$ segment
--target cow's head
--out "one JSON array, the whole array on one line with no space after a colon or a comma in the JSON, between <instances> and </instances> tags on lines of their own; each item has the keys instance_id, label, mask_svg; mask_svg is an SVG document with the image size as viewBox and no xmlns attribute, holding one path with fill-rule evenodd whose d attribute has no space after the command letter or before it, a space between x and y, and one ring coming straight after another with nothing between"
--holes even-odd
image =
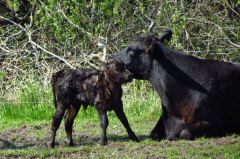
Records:
<instances>
[{"instance_id":1,"label":"cow's head","mask_svg":"<svg viewBox=\"0 0 240 159\"><path fill-rule=\"evenodd\" d=\"M113 56L113 58L122 61L133 74L135 79L148 79L150 73L152 68L153 62L153 58L157 52L155 52L157 45L155 44L160 43L164 43L165 45L165 42L170 40L172 35L172 30L167 30L169 31L164 31L159 38L155 37L153 34L149 34L145 36L140 38L132 44L131 45L126 47Z\"/></svg>"},{"instance_id":2,"label":"cow's head","mask_svg":"<svg viewBox=\"0 0 240 159\"><path fill-rule=\"evenodd\" d=\"M133 78L133 74L127 69L126 68L125 64L122 62L118 60L111 59L109 60L104 64L105 70L105 71L107 78L113 82L121 84L123 83L130 82Z\"/></svg>"}]
</instances>

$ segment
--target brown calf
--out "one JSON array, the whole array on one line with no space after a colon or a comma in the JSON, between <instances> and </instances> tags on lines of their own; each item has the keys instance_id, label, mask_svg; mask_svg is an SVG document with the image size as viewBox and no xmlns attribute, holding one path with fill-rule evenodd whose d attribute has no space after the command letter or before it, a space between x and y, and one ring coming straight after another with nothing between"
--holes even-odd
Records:
<instances>
[{"instance_id":1,"label":"brown calf","mask_svg":"<svg viewBox=\"0 0 240 159\"><path fill-rule=\"evenodd\" d=\"M51 82L53 91L54 100L56 111L53 116L52 125L52 134L50 146L55 148L55 140L56 132L60 125L62 119L64 116L65 124L65 128L67 136L67 144L71 146L73 145L72 133L73 123L76 116L82 104L85 109L89 105L95 106L97 110L100 117L102 131L102 135L100 141L100 145L106 145L107 141L106 130L109 124L107 115L107 111L114 110L117 116L120 120L126 129L131 140L138 141L138 139L135 134L130 127L127 119L123 111L123 106L121 98L122 96L122 91L121 84L131 81L133 78L132 74L126 69L124 64L117 60L109 60L105 65L105 70L89 69L65 69L53 74Z\"/></svg>"}]
</instances>

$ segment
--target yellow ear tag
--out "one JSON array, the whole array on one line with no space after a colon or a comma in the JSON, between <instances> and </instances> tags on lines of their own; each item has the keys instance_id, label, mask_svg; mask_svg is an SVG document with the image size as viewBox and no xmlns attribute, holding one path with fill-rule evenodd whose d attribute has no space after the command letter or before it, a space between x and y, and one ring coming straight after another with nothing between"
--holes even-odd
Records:
<instances>
[{"instance_id":1,"label":"yellow ear tag","mask_svg":"<svg viewBox=\"0 0 240 159\"><path fill-rule=\"evenodd\" d=\"M150 54L150 48L149 46L146 50L145 48L145 52L148 54Z\"/></svg>"},{"instance_id":2,"label":"yellow ear tag","mask_svg":"<svg viewBox=\"0 0 240 159\"><path fill-rule=\"evenodd\" d=\"M168 42L170 42L166 39L164 39L164 44L167 45L168 45Z\"/></svg>"}]
</instances>

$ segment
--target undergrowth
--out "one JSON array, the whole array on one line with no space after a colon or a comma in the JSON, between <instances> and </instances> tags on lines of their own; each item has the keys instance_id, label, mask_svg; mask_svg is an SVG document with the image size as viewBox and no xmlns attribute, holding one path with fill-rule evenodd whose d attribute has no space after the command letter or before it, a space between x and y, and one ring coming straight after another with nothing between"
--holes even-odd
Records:
<instances>
[{"instance_id":1,"label":"undergrowth","mask_svg":"<svg viewBox=\"0 0 240 159\"><path fill-rule=\"evenodd\" d=\"M0 123L4 124L13 123L18 123L28 122L32 123L37 121L41 122L42 121L47 122L51 121L51 117L54 113L55 109L53 105L52 94L51 86L44 86L40 84L29 81L24 85L20 86L23 88L16 90L18 91L14 93L15 97L13 100L5 100L1 97L0 106L1 109L0 114ZM160 99L156 93L152 89L149 85L140 81L135 81L123 86L124 94L122 99L124 104L124 110L128 118L132 118L136 120L139 119L139 116L148 118L157 117L160 115L161 109L160 103ZM95 121L99 120L98 115L94 107L89 106L87 110L81 108L76 121L81 120L79 121L88 120ZM114 121L116 116L113 112L108 112L109 118L113 118ZM8 94L4 96L9 96Z\"/></svg>"}]
</instances>

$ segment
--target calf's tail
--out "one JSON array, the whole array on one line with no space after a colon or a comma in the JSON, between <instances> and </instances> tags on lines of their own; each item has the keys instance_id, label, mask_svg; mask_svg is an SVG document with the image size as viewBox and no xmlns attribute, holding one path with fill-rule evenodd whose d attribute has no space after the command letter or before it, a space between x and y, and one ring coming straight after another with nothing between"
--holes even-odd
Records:
<instances>
[{"instance_id":1,"label":"calf's tail","mask_svg":"<svg viewBox=\"0 0 240 159\"><path fill-rule=\"evenodd\" d=\"M54 74L53 73L51 81L53 96L53 102L56 109L57 107L57 103L55 89L55 85L57 80L57 76L58 75Z\"/></svg>"}]
</instances>

